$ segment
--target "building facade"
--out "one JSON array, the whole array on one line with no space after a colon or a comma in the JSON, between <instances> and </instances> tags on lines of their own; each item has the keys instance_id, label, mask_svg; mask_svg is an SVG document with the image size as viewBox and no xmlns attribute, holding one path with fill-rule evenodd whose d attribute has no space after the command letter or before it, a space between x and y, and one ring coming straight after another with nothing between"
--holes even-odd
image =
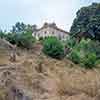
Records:
<instances>
[{"instance_id":1,"label":"building facade","mask_svg":"<svg viewBox=\"0 0 100 100\"><path fill-rule=\"evenodd\" d=\"M42 27L39 29L34 29L34 31L32 35L35 37L36 37L37 40L40 40L38 39L42 37L43 38L51 36L54 36L61 40L65 40L69 35L69 33L57 27L55 23L50 23L52 24L48 23L44 23L43 27Z\"/></svg>"}]
</instances>

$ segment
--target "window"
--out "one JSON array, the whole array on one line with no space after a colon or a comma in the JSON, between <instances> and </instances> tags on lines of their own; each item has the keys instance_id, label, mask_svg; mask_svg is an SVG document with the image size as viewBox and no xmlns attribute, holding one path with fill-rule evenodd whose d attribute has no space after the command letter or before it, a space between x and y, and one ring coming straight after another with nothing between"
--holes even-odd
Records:
<instances>
[{"instance_id":1,"label":"window","mask_svg":"<svg viewBox=\"0 0 100 100\"><path fill-rule=\"evenodd\" d=\"M40 35L41 34L38 34L38 38Z\"/></svg>"},{"instance_id":2,"label":"window","mask_svg":"<svg viewBox=\"0 0 100 100\"><path fill-rule=\"evenodd\" d=\"M48 31L43 32L46 34L47 32Z\"/></svg>"},{"instance_id":3,"label":"window","mask_svg":"<svg viewBox=\"0 0 100 100\"><path fill-rule=\"evenodd\" d=\"M65 38L64 34L63 36L63 40Z\"/></svg>"},{"instance_id":4,"label":"window","mask_svg":"<svg viewBox=\"0 0 100 100\"><path fill-rule=\"evenodd\" d=\"M34 36L36 36L36 33L34 33Z\"/></svg>"},{"instance_id":5,"label":"window","mask_svg":"<svg viewBox=\"0 0 100 100\"><path fill-rule=\"evenodd\" d=\"M62 38L61 34L59 34L59 38L61 41Z\"/></svg>"},{"instance_id":6,"label":"window","mask_svg":"<svg viewBox=\"0 0 100 100\"><path fill-rule=\"evenodd\" d=\"M51 33L54 34L54 32Z\"/></svg>"}]
</instances>

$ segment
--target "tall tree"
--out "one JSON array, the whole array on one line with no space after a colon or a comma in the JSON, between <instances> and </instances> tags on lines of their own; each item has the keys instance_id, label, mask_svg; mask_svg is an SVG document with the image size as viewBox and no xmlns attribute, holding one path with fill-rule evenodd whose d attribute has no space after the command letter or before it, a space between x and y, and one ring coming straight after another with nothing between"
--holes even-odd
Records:
<instances>
[{"instance_id":1,"label":"tall tree","mask_svg":"<svg viewBox=\"0 0 100 100\"><path fill-rule=\"evenodd\" d=\"M22 22L17 22L13 27L12 25L12 29L11 32L14 33L19 33L24 32L26 25Z\"/></svg>"},{"instance_id":2,"label":"tall tree","mask_svg":"<svg viewBox=\"0 0 100 100\"><path fill-rule=\"evenodd\" d=\"M31 33L38 27L35 25L25 24L22 22L17 22L16 24L12 26L12 28L11 32L14 33L20 33L27 32Z\"/></svg>"},{"instance_id":3,"label":"tall tree","mask_svg":"<svg viewBox=\"0 0 100 100\"><path fill-rule=\"evenodd\" d=\"M85 33L81 35L83 36L95 39L100 41L100 3L93 3L93 4L87 7L82 7L79 11L78 9L77 15L74 21L70 31L71 33L71 35L75 36L73 35L77 36L82 33Z\"/></svg>"}]
</instances>

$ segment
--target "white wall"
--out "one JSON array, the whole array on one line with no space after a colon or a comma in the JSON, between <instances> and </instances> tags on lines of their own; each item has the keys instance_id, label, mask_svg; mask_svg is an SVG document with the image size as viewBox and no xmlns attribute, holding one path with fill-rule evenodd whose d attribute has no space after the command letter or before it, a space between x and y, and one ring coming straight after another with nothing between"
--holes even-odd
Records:
<instances>
[{"instance_id":1,"label":"white wall","mask_svg":"<svg viewBox=\"0 0 100 100\"><path fill-rule=\"evenodd\" d=\"M62 40L65 40L67 37L69 35L64 32L62 32L53 28L49 27L42 29L41 30L36 32L35 34L35 31L32 35L35 37L37 38L35 39L39 39L39 37L45 37L52 36L56 36L57 38L61 37Z\"/></svg>"}]
</instances>

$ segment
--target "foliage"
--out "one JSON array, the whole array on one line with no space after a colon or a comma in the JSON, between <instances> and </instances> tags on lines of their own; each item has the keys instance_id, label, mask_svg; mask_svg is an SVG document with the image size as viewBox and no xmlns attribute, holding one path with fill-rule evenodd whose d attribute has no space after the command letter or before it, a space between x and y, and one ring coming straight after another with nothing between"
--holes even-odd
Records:
<instances>
[{"instance_id":1,"label":"foliage","mask_svg":"<svg viewBox=\"0 0 100 100\"><path fill-rule=\"evenodd\" d=\"M0 32L0 37L3 38L3 37L12 44L16 44L18 46L23 47L28 49L33 47L34 41L35 43L35 39L32 35L33 29L33 27L36 28L36 25L33 26L28 24L29 25L27 25L22 22L23 23L17 22L12 28L11 32L6 34L2 34L4 33Z\"/></svg>"},{"instance_id":2,"label":"foliage","mask_svg":"<svg viewBox=\"0 0 100 100\"><path fill-rule=\"evenodd\" d=\"M19 23L21 22L17 22L13 27L12 25L12 29L11 32L14 33L19 33L24 32L26 26L23 22Z\"/></svg>"},{"instance_id":3,"label":"foliage","mask_svg":"<svg viewBox=\"0 0 100 100\"><path fill-rule=\"evenodd\" d=\"M35 41L35 39L36 38L32 37L31 33L26 33L28 32L20 34L18 38L16 39L18 39L17 44L18 46L23 47L28 49L32 48Z\"/></svg>"},{"instance_id":4,"label":"foliage","mask_svg":"<svg viewBox=\"0 0 100 100\"><path fill-rule=\"evenodd\" d=\"M32 25L28 24L28 26L27 24L24 31L26 32L33 33L33 30L34 32L37 28L37 25Z\"/></svg>"},{"instance_id":5,"label":"foliage","mask_svg":"<svg viewBox=\"0 0 100 100\"><path fill-rule=\"evenodd\" d=\"M9 33L7 35L6 33L5 39L8 41L12 44L18 44L16 43L17 41L17 36L19 35L15 34Z\"/></svg>"},{"instance_id":6,"label":"foliage","mask_svg":"<svg viewBox=\"0 0 100 100\"><path fill-rule=\"evenodd\" d=\"M0 38L4 38L5 37L5 33L2 31L0 31Z\"/></svg>"},{"instance_id":7,"label":"foliage","mask_svg":"<svg viewBox=\"0 0 100 100\"><path fill-rule=\"evenodd\" d=\"M94 52L96 55L98 60L99 58L100 60L100 42L98 41L92 41L94 40L90 41L88 44L88 46L87 50L91 52Z\"/></svg>"},{"instance_id":8,"label":"foliage","mask_svg":"<svg viewBox=\"0 0 100 100\"><path fill-rule=\"evenodd\" d=\"M69 58L76 64L79 64L80 62L80 54L81 53L77 52L77 50L71 50L73 51L69 54Z\"/></svg>"},{"instance_id":9,"label":"foliage","mask_svg":"<svg viewBox=\"0 0 100 100\"><path fill-rule=\"evenodd\" d=\"M60 43L60 39L59 41L56 37L49 37L45 39L43 43L43 52L49 56L57 59L61 59L64 55L64 48L61 42Z\"/></svg>"},{"instance_id":10,"label":"foliage","mask_svg":"<svg viewBox=\"0 0 100 100\"><path fill-rule=\"evenodd\" d=\"M96 65L100 65L100 60L99 58L96 62Z\"/></svg>"},{"instance_id":11,"label":"foliage","mask_svg":"<svg viewBox=\"0 0 100 100\"><path fill-rule=\"evenodd\" d=\"M76 40L73 36L73 39L72 37L68 37L66 40L65 46L67 46L69 48L73 48L76 44Z\"/></svg>"},{"instance_id":12,"label":"foliage","mask_svg":"<svg viewBox=\"0 0 100 100\"><path fill-rule=\"evenodd\" d=\"M25 33L20 33L22 34L15 33L17 34L10 33L6 35L6 41L7 39L10 43L15 44L20 47L23 47L28 49L32 48L35 41L35 38L31 35L32 34L27 32Z\"/></svg>"},{"instance_id":13,"label":"foliage","mask_svg":"<svg viewBox=\"0 0 100 100\"><path fill-rule=\"evenodd\" d=\"M83 64L85 68L93 68L95 66L96 62L96 54L94 53L89 53L85 54L86 55L82 58L81 63L82 64Z\"/></svg>"},{"instance_id":14,"label":"foliage","mask_svg":"<svg viewBox=\"0 0 100 100\"><path fill-rule=\"evenodd\" d=\"M85 37L87 37L98 40L100 41L100 3L93 3L93 4L87 7L84 7L80 9L77 13L77 16L74 21L70 31L72 34L70 35L74 35L77 36L77 34L85 33Z\"/></svg>"},{"instance_id":15,"label":"foliage","mask_svg":"<svg viewBox=\"0 0 100 100\"><path fill-rule=\"evenodd\" d=\"M16 24L12 26L11 34L12 33L19 33L28 32L32 33L37 27L36 25L25 24L22 22L17 22Z\"/></svg>"},{"instance_id":16,"label":"foliage","mask_svg":"<svg viewBox=\"0 0 100 100\"><path fill-rule=\"evenodd\" d=\"M100 46L96 47L97 43L95 41L88 39L87 40L83 39L80 41L81 42L77 44L73 47L71 53L70 51L68 58L69 56L69 60L70 58L74 63L79 64L82 66L84 66L86 68L91 68L95 66L96 62L99 58L98 59L98 55L100 55L100 50L99 52L100 48L99 50Z\"/></svg>"}]
</instances>

